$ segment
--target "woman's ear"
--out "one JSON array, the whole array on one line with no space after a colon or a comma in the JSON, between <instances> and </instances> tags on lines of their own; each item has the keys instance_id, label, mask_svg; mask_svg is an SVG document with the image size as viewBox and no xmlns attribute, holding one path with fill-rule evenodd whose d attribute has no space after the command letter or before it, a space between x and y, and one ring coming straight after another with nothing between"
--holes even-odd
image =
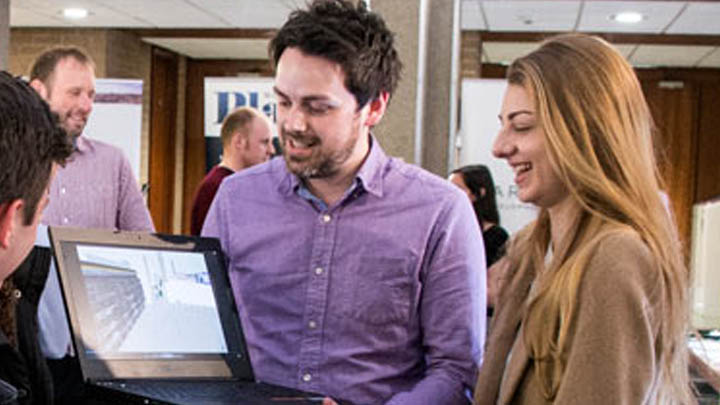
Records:
<instances>
[{"instance_id":1,"label":"woman's ear","mask_svg":"<svg viewBox=\"0 0 720 405\"><path fill-rule=\"evenodd\" d=\"M479 190L479 194L481 198L484 198L486 195L486 189L483 187L482 186Z\"/></svg>"}]
</instances>

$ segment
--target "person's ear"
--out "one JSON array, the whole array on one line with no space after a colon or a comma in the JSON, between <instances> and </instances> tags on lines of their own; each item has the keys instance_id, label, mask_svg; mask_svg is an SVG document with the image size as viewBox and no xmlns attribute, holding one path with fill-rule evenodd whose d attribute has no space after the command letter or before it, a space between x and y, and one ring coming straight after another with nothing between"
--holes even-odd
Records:
<instances>
[{"instance_id":1,"label":"person's ear","mask_svg":"<svg viewBox=\"0 0 720 405\"><path fill-rule=\"evenodd\" d=\"M7 249L10 247L13 234L18 221L22 221L22 211L24 204L21 199L16 199L6 203L0 204L0 248Z\"/></svg>"},{"instance_id":2,"label":"person's ear","mask_svg":"<svg viewBox=\"0 0 720 405\"><path fill-rule=\"evenodd\" d=\"M47 100L48 98L48 91L47 87L41 80L37 79L33 79L29 84L40 96L43 100Z\"/></svg>"},{"instance_id":3,"label":"person's ear","mask_svg":"<svg viewBox=\"0 0 720 405\"><path fill-rule=\"evenodd\" d=\"M233 136L232 140L233 146L235 150L241 150L245 148L246 147L247 139L248 137L244 135L244 134L240 132L236 132Z\"/></svg>"},{"instance_id":4,"label":"person's ear","mask_svg":"<svg viewBox=\"0 0 720 405\"><path fill-rule=\"evenodd\" d=\"M372 127L379 123L383 116L386 110L389 99L389 93L386 91L384 91L379 94L379 96L373 100L369 101L369 111L365 123L367 126Z\"/></svg>"}]
</instances>

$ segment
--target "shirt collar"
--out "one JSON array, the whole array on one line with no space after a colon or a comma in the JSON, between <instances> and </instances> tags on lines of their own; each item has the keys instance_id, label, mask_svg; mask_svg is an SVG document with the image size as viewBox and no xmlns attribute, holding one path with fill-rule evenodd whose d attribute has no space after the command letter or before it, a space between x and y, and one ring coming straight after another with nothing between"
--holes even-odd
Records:
<instances>
[{"instance_id":1,"label":"shirt collar","mask_svg":"<svg viewBox=\"0 0 720 405\"><path fill-rule=\"evenodd\" d=\"M83 135L79 135L76 139L75 148L75 150L81 153L85 153L89 151L92 151L94 148L90 141L84 136Z\"/></svg>"},{"instance_id":2,"label":"shirt collar","mask_svg":"<svg viewBox=\"0 0 720 405\"><path fill-rule=\"evenodd\" d=\"M360 183L365 191L377 197L383 197L383 176L384 168L389 159L374 136L370 133L370 149L367 157L361 166L356 175L355 181L351 188ZM280 191L286 195L295 192L302 185L302 181L295 175L289 172L283 159L282 164L287 176L284 181L279 182Z\"/></svg>"}]
</instances>

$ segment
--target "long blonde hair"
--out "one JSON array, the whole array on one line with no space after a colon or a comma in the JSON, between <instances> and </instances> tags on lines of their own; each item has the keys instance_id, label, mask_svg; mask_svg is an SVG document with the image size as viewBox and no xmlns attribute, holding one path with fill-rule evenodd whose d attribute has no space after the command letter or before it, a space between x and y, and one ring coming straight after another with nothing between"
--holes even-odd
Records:
<instances>
[{"instance_id":1,"label":"long blonde hair","mask_svg":"<svg viewBox=\"0 0 720 405\"><path fill-rule=\"evenodd\" d=\"M683 260L681 246L671 217L666 211L660 196L660 178L655 161L652 137L653 126L650 112L633 69L615 49L600 38L577 34L569 34L551 38L530 54L515 61L508 70L508 84L523 86L534 99L539 125L544 129L546 149L552 168L580 208L571 231L554 250L553 260L546 266L545 257L550 241L550 222L547 210L541 210L538 218L514 243L508 254L514 271L543 270L534 289L537 293L528 305L523 328L526 343L533 357L546 399L554 399L564 371L563 357L567 348L572 317L577 306L576 295L584 270L601 240L611 232L630 228L640 237L654 257L663 287L664 313L661 319L658 340L659 365L658 398L661 403L692 403L688 377L686 344L688 272Z\"/></svg>"}]
</instances>

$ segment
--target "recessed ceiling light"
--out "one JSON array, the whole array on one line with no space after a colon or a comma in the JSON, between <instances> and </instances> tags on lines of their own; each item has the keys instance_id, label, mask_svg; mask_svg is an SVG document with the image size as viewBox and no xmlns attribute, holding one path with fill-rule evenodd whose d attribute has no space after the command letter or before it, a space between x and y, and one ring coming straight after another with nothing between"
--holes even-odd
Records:
<instances>
[{"instance_id":1,"label":"recessed ceiling light","mask_svg":"<svg viewBox=\"0 0 720 405\"><path fill-rule=\"evenodd\" d=\"M88 15L88 11L87 9L79 8L67 8L63 10L63 15L65 18L72 19L79 19L86 18Z\"/></svg>"},{"instance_id":2,"label":"recessed ceiling light","mask_svg":"<svg viewBox=\"0 0 720 405\"><path fill-rule=\"evenodd\" d=\"M622 12L609 17L613 20L622 23L626 23L630 24L637 23L643 20L644 16L637 12Z\"/></svg>"}]
</instances>

